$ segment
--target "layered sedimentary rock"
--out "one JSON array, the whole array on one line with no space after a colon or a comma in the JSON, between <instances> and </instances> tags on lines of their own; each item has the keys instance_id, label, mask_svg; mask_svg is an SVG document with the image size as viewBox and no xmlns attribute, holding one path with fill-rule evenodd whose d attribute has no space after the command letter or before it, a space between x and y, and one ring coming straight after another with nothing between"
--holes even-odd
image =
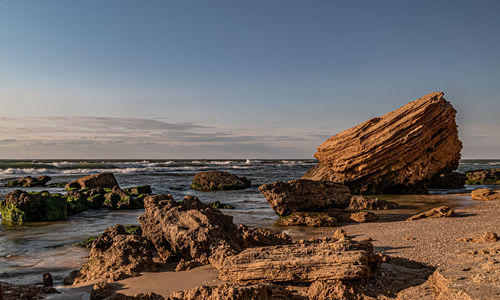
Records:
<instances>
[{"instance_id":1,"label":"layered sedimentary rock","mask_svg":"<svg viewBox=\"0 0 500 300\"><path fill-rule=\"evenodd\" d=\"M118 185L117 181L112 173L99 173L101 174L90 175L82 177L76 180L71 182L66 185L66 189L77 188L75 189L98 188L112 188Z\"/></svg>"},{"instance_id":2,"label":"layered sedimentary rock","mask_svg":"<svg viewBox=\"0 0 500 300\"><path fill-rule=\"evenodd\" d=\"M490 201L496 200L500 200L500 191L495 191L488 189L478 189L471 192L471 198L475 200Z\"/></svg>"},{"instance_id":3,"label":"layered sedimentary rock","mask_svg":"<svg viewBox=\"0 0 500 300\"><path fill-rule=\"evenodd\" d=\"M440 206L418 214L412 216L407 219L408 220L418 220L426 218L436 218L451 217L455 216L455 214L454 210L453 210L447 206Z\"/></svg>"},{"instance_id":4,"label":"layered sedimentary rock","mask_svg":"<svg viewBox=\"0 0 500 300\"><path fill-rule=\"evenodd\" d=\"M226 257L217 268L219 272L219 278L225 281L241 283L257 283L262 282L273 283L278 282L309 283L318 280L338 279L343 280L366 278L381 264L381 257L373 251L373 246L368 242L358 242L347 239L324 238L301 241L286 245L252 248L247 249L236 255Z\"/></svg>"},{"instance_id":5,"label":"layered sedimentary rock","mask_svg":"<svg viewBox=\"0 0 500 300\"><path fill-rule=\"evenodd\" d=\"M73 282L78 283L96 279L118 280L139 275L140 272L147 270L155 270L156 267L153 261L153 256L150 243L138 235L128 235L123 225L117 225L106 230L93 242L89 255L89 259L81 269Z\"/></svg>"},{"instance_id":6,"label":"layered sedimentary rock","mask_svg":"<svg viewBox=\"0 0 500 300\"><path fill-rule=\"evenodd\" d=\"M437 174L448 173L454 170L458 167L462 145L458 138L458 133L455 118L456 111L449 102L443 98L443 93L431 93L380 117L371 119L354 127L333 136L328 139L318 147L314 157L319 161L317 166L307 172L303 178L317 180L326 180L343 183L349 187L352 193L418 193L427 191L432 177Z\"/></svg>"},{"instance_id":7,"label":"layered sedimentary rock","mask_svg":"<svg viewBox=\"0 0 500 300\"><path fill-rule=\"evenodd\" d=\"M52 178L48 176L40 176L35 178L30 176L26 177L18 178L18 179L10 181L5 184L6 187L44 187L48 181L49 182Z\"/></svg>"},{"instance_id":8,"label":"layered sedimentary rock","mask_svg":"<svg viewBox=\"0 0 500 300\"><path fill-rule=\"evenodd\" d=\"M192 183L191 188L202 191L225 190L245 189L251 186L251 182L245 177L240 177L233 174L227 172L215 171L211 171L207 172L200 172L196 174L194 178Z\"/></svg>"},{"instance_id":9,"label":"layered sedimentary rock","mask_svg":"<svg viewBox=\"0 0 500 300\"><path fill-rule=\"evenodd\" d=\"M351 196L347 187L341 184L325 181L319 181L303 179L295 179L286 182L280 181L273 183L263 185L259 187L260 192L264 195L275 212L282 216L286 216L292 213L302 211L320 211L328 208L335 207L344 208L348 206Z\"/></svg>"}]
</instances>

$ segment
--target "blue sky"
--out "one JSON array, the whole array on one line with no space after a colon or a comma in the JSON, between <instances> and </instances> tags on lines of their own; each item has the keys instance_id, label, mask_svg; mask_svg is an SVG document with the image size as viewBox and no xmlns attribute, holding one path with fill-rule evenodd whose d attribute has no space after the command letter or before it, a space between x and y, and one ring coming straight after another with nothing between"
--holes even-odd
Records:
<instances>
[{"instance_id":1,"label":"blue sky","mask_svg":"<svg viewBox=\"0 0 500 300\"><path fill-rule=\"evenodd\" d=\"M431 91L443 91L458 111L457 120L465 158L500 158L500 1L122 1L0 1L0 158L311 158L318 144L328 137L372 117L386 113Z\"/></svg>"}]
</instances>

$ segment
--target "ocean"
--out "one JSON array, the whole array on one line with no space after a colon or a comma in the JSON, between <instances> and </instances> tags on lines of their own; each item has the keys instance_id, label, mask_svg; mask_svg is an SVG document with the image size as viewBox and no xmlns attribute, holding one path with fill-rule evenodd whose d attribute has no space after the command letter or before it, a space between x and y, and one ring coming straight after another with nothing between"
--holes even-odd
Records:
<instances>
[{"instance_id":1,"label":"ocean","mask_svg":"<svg viewBox=\"0 0 500 300\"><path fill-rule=\"evenodd\" d=\"M0 160L0 197L15 189L2 187L7 180L29 175L33 176L48 175L52 177L51 183L70 181L85 175L103 172L113 172L122 188L146 184L150 184L154 194L171 193L176 200L181 200L186 194L197 195L203 203L217 201L233 205L235 209L222 210L227 214L233 215L235 224L244 224L282 230L295 237L307 236L310 232L321 229L292 227L286 228L273 226L278 218L258 190L259 185L276 181L300 178L305 172L316 164L316 160L250 160ZM57 285L71 271L82 266L88 250L73 244L100 233L106 228L116 224L137 224L137 218L144 210L125 210L113 211L105 209L91 210L72 216L66 221L58 222L25 224L21 226L0 225L0 280L20 284L36 284L41 282L42 274L51 271ZM212 170L228 171L239 176L245 176L252 181L252 187L246 190L207 192L201 192L190 189L190 184L196 172ZM410 214L445 202L452 206L470 205L474 202L466 195L451 195L447 198L432 196L457 191L441 190L433 190L430 195L390 195L383 198L405 205L405 209L397 210L391 213ZM500 160L462 160L458 171L492 168L500 168ZM29 190L45 190L64 193L63 188L30 188ZM466 186L466 191L478 186Z\"/></svg>"}]
</instances>

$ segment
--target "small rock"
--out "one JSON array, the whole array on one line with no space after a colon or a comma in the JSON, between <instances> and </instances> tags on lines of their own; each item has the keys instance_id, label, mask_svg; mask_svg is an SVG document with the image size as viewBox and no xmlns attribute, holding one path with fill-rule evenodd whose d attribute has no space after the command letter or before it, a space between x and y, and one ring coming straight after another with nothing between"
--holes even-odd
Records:
<instances>
[{"instance_id":1,"label":"small rock","mask_svg":"<svg viewBox=\"0 0 500 300\"><path fill-rule=\"evenodd\" d=\"M475 200L480 200L489 201L496 200L500 200L500 191L495 191L488 189L476 189L471 192L471 198Z\"/></svg>"},{"instance_id":2,"label":"small rock","mask_svg":"<svg viewBox=\"0 0 500 300\"><path fill-rule=\"evenodd\" d=\"M43 276L43 287L52 287L53 285L53 279L51 274L49 273L44 273Z\"/></svg>"},{"instance_id":3,"label":"small rock","mask_svg":"<svg viewBox=\"0 0 500 300\"><path fill-rule=\"evenodd\" d=\"M215 171L208 172L200 172L196 174L191 185L191 188L202 191L225 190L232 190L249 188L251 186L251 182L245 177L240 177L233 174L227 172Z\"/></svg>"},{"instance_id":4,"label":"small rock","mask_svg":"<svg viewBox=\"0 0 500 300\"><path fill-rule=\"evenodd\" d=\"M424 212L415 215L408 218L407 220L417 220L425 218L437 218L450 217L454 217L455 215L454 211L450 208L447 206L439 206L441 207L434 208Z\"/></svg>"}]
</instances>

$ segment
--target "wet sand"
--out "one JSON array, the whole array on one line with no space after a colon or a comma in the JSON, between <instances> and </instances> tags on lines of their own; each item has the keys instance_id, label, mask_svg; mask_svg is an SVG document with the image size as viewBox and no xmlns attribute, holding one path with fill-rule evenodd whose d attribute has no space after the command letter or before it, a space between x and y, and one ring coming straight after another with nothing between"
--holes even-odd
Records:
<instances>
[{"instance_id":1,"label":"wet sand","mask_svg":"<svg viewBox=\"0 0 500 300\"><path fill-rule=\"evenodd\" d=\"M433 269L443 264L452 263L458 254L471 250L484 249L500 243L472 243L458 240L462 238L473 238L478 237L489 231L500 233L500 201L480 202L475 202L470 206L454 208L458 216L453 218L427 219L412 221L384 221L383 217L380 222L367 223L328 228L316 228L309 230L305 228L290 228L285 231L293 234L294 239L306 237L331 235L336 229L344 229L348 235L358 240L372 239L376 250L384 253L390 256L423 263ZM131 295L142 292L152 292L167 296L173 291L193 288L201 284L218 284L217 272L212 266L204 266L188 271L176 272L167 270L153 273L145 273L139 277L122 280L115 283L120 293ZM64 289L62 294L50 296L46 299L86 299L92 285L85 287ZM388 264L384 264L382 271L390 272ZM390 211L377 211L382 215ZM410 280L406 287L412 284ZM422 279L416 282L421 283Z\"/></svg>"}]
</instances>

